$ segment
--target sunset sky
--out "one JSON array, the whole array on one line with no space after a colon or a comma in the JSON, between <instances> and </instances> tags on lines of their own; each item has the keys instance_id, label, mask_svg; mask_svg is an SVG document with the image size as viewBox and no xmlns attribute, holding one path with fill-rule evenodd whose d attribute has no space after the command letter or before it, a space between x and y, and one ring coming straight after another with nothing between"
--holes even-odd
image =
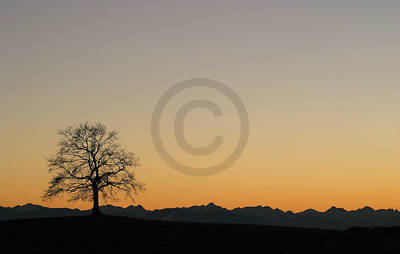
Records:
<instances>
[{"instance_id":1,"label":"sunset sky","mask_svg":"<svg viewBox=\"0 0 400 254\"><path fill-rule=\"evenodd\" d=\"M0 8L0 206L12 206L33 203L53 207L91 208L91 204L82 202L68 203L67 198L44 203L40 199L50 180L45 159L56 152L57 130L86 121L103 123L109 128L119 131L121 142L126 149L137 154L143 165L135 170L138 179L146 184L147 191L136 197L136 203L148 209L197 205L212 202L228 208L263 205L286 210L299 211L309 208L325 210L332 206L354 209L365 206L400 209L400 2L396 1L235 1L105 1L1 0ZM162 94L176 83L196 77L213 79L229 86L241 97L249 115L250 133L247 145L241 157L233 166L218 174L206 177L187 176L169 167L159 156L152 142L150 124L154 108ZM212 165L224 159L235 146L240 128L236 111L228 99L217 92L207 88L193 88L174 97L165 110L161 128L168 151L181 161L201 167ZM173 128L176 111L190 99L210 99L221 107L223 116L216 118L206 110L199 109L191 112L185 122L185 134L192 145L202 146L209 144L216 134L225 137L222 148L210 156L189 156L175 142ZM129 200L122 199L112 205L127 206L133 203Z\"/></svg>"}]
</instances>

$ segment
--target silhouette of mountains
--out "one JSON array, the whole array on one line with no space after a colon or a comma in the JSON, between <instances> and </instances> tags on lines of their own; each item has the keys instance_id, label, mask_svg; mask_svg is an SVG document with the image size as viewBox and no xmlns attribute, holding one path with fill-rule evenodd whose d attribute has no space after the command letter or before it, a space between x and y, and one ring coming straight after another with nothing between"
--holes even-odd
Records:
<instances>
[{"instance_id":1,"label":"silhouette of mountains","mask_svg":"<svg viewBox=\"0 0 400 254\"><path fill-rule=\"evenodd\" d=\"M296 213L289 211L284 211L266 206L236 208L231 210L218 206L213 203L206 205L177 208L171 208L152 210L147 210L140 205L136 206L129 206L125 208L111 205L102 206L100 209L104 214L114 216L120 216L144 219L167 221L177 221L192 222L215 223L246 224L256 224L278 226L315 228L326 229L337 229L342 230L357 227L391 227L400 225L400 211L391 209L383 209L375 210L369 207L365 207L357 210L348 211L341 208L332 207L325 212L321 212L311 209ZM22 206L8 207L0 207L0 221L18 219L75 216L89 215L91 211L85 210L62 208L49 208L38 205L31 204L27 204Z\"/></svg>"}]
</instances>

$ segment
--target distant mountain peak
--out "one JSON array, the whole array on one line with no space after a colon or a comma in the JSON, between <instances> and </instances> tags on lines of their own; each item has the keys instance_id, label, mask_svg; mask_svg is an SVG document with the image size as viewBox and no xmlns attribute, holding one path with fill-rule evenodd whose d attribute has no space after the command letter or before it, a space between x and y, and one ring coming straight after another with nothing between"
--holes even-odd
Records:
<instances>
[{"instance_id":1,"label":"distant mountain peak","mask_svg":"<svg viewBox=\"0 0 400 254\"><path fill-rule=\"evenodd\" d=\"M307 209L303 212L318 212L316 210L309 208L310 209Z\"/></svg>"},{"instance_id":2,"label":"distant mountain peak","mask_svg":"<svg viewBox=\"0 0 400 254\"><path fill-rule=\"evenodd\" d=\"M372 208L368 206L365 206L365 207L358 209L357 212L367 213L371 213L376 211Z\"/></svg>"},{"instance_id":3,"label":"distant mountain peak","mask_svg":"<svg viewBox=\"0 0 400 254\"><path fill-rule=\"evenodd\" d=\"M215 203L211 202L207 204L207 207L217 207L219 206L215 205Z\"/></svg>"},{"instance_id":4,"label":"distant mountain peak","mask_svg":"<svg viewBox=\"0 0 400 254\"><path fill-rule=\"evenodd\" d=\"M42 206L30 203L27 203L23 205L18 205L14 207L32 208L43 208Z\"/></svg>"},{"instance_id":5,"label":"distant mountain peak","mask_svg":"<svg viewBox=\"0 0 400 254\"><path fill-rule=\"evenodd\" d=\"M25 203L27 204L20 206L23 207L40 207L42 206L30 203Z\"/></svg>"},{"instance_id":6,"label":"distant mountain peak","mask_svg":"<svg viewBox=\"0 0 400 254\"><path fill-rule=\"evenodd\" d=\"M36 205L31 203L27 203L27 204L20 206L22 205L18 205L12 208L13 209L20 211L26 211L42 209L45 208L39 205Z\"/></svg>"},{"instance_id":7,"label":"distant mountain peak","mask_svg":"<svg viewBox=\"0 0 400 254\"><path fill-rule=\"evenodd\" d=\"M138 209L145 210L143 206L139 204L140 205L134 206L136 205L131 205L125 208L130 209Z\"/></svg>"},{"instance_id":8,"label":"distant mountain peak","mask_svg":"<svg viewBox=\"0 0 400 254\"><path fill-rule=\"evenodd\" d=\"M301 214L306 215L314 215L319 214L319 212L313 209L307 209L302 212L300 212Z\"/></svg>"},{"instance_id":9,"label":"distant mountain peak","mask_svg":"<svg viewBox=\"0 0 400 254\"><path fill-rule=\"evenodd\" d=\"M333 206L326 211L328 213L340 213L347 212L345 209L341 208L337 208L336 206Z\"/></svg>"},{"instance_id":10,"label":"distant mountain peak","mask_svg":"<svg viewBox=\"0 0 400 254\"><path fill-rule=\"evenodd\" d=\"M374 209L368 206L366 206L362 208L359 210L372 211L376 211Z\"/></svg>"}]
</instances>

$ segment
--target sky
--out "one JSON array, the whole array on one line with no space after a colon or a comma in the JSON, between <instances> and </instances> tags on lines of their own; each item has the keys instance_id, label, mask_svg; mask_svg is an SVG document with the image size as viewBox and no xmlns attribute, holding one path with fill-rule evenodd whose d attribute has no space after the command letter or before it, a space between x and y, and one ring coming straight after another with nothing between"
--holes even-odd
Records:
<instances>
[{"instance_id":1,"label":"sky","mask_svg":"<svg viewBox=\"0 0 400 254\"><path fill-rule=\"evenodd\" d=\"M50 180L46 159L56 152L57 130L85 121L104 123L108 128L119 131L121 144L140 158L142 166L135 169L137 178L146 184L147 191L136 197L136 203L148 209L197 205L213 202L228 208L263 205L294 211L309 209L325 210L332 206L354 209L365 206L400 209L400 139L400 79L399 72L400 62L399 1L256 1L125 1L121 0L105 1L1 0L0 8L0 206L13 206L30 202L51 207L91 208L91 204L83 202L68 203L66 198L45 203L40 199ZM249 116L250 130L247 145L241 156L233 166L215 175L204 177L196 177L185 175L168 166L158 154L153 144L150 129L153 111L161 95L175 84L191 78L209 78L229 86L241 97ZM174 96L163 114L161 130L168 150L178 160L198 166L210 166L224 159L235 146L240 128L237 113L228 99L212 89L194 88ZM185 135L190 143L197 146L208 145L216 134L225 137L221 149L208 156L187 155L176 143L173 132L174 118L179 107L191 99L210 99L221 107L223 115L216 118L205 109L197 109L190 112L185 121ZM112 205L130 206L133 201L122 199Z\"/></svg>"}]
</instances>

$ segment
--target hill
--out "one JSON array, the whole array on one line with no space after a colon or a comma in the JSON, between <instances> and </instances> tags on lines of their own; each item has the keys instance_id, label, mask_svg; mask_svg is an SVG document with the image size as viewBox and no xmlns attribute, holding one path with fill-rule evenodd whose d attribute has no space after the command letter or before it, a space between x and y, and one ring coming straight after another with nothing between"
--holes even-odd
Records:
<instances>
[{"instance_id":1,"label":"hill","mask_svg":"<svg viewBox=\"0 0 400 254\"><path fill-rule=\"evenodd\" d=\"M394 229L390 232L369 229L368 232L358 229L343 232L343 231L251 225L196 223L147 220L109 216L96 217L77 216L71 217L14 220L0 222L0 253L135 253L139 252L154 253L239 253L253 253L257 252L270 253L398 253L400 247L397 243L400 238L399 229Z\"/></svg>"},{"instance_id":2,"label":"hill","mask_svg":"<svg viewBox=\"0 0 400 254\"><path fill-rule=\"evenodd\" d=\"M325 212L321 212L311 209L296 213L289 211L284 211L266 206L236 208L230 210L211 203L207 205L177 208L171 208L155 210L147 210L141 206L129 206L125 208L110 205L99 208L105 215L120 216L144 219L168 221L181 221L192 222L215 223L250 224L255 224L279 226L345 230L346 229L359 226L364 227L385 227L400 226L400 212L396 210L388 209L375 210L369 207L365 207L357 210L350 211L340 208L332 207ZM90 210L84 210L61 208L49 208L31 204L27 204L22 206L8 207L0 207L0 221L16 219L29 218L61 217L68 216L81 216L90 214Z\"/></svg>"}]
</instances>

